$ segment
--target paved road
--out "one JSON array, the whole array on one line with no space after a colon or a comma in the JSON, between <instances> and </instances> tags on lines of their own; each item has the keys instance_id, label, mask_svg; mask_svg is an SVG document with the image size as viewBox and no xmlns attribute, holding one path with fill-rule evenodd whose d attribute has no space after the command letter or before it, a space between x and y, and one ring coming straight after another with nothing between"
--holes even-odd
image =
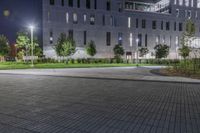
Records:
<instances>
[{"instance_id":1,"label":"paved road","mask_svg":"<svg viewBox=\"0 0 200 133\"><path fill-rule=\"evenodd\" d=\"M172 83L157 82L137 81L112 80L81 78L60 77L50 76L18 75L12 75L0 74L0 133L200 133L200 84L194 84Z\"/></svg>"},{"instance_id":2,"label":"paved road","mask_svg":"<svg viewBox=\"0 0 200 133\"><path fill-rule=\"evenodd\" d=\"M37 69L17 70L0 70L0 73L9 74L26 74L31 75L29 74L36 75L44 75L59 76L78 77L83 77L100 78L119 79L139 80L157 81L180 82L190 82L194 83L195 82L200 83L200 80L188 78L180 77L178 77L162 76L154 74L151 73L151 70L158 69L161 67L159 66L152 66L150 67L138 67L140 68L134 67L124 67L104 68L83 68L63 69Z\"/></svg>"}]
</instances>

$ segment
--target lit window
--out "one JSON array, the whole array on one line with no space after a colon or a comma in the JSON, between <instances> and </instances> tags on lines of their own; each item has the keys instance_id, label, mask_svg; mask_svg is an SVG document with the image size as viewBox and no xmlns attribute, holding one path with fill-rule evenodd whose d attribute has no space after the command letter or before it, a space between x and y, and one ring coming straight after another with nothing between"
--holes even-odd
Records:
<instances>
[{"instance_id":1,"label":"lit window","mask_svg":"<svg viewBox=\"0 0 200 133\"><path fill-rule=\"evenodd\" d=\"M180 37L176 36L176 42L175 40L176 46L178 46L179 42L179 38Z\"/></svg>"},{"instance_id":2,"label":"lit window","mask_svg":"<svg viewBox=\"0 0 200 133\"><path fill-rule=\"evenodd\" d=\"M90 24L93 25L95 24L95 17L96 16L92 15L90 17Z\"/></svg>"},{"instance_id":3,"label":"lit window","mask_svg":"<svg viewBox=\"0 0 200 133\"><path fill-rule=\"evenodd\" d=\"M185 6L189 6L189 0L185 0Z\"/></svg>"},{"instance_id":4,"label":"lit window","mask_svg":"<svg viewBox=\"0 0 200 133\"><path fill-rule=\"evenodd\" d=\"M128 17L128 28L131 28L131 17Z\"/></svg>"},{"instance_id":5,"label":"lit window","mask_svg":"<svg viewBox=\"0 0 200 133\"><path fill-rule=\"evenodd\" d=\"M130 45L132 48L133 44L133 36L131 32L130 34Z\"/></svg>"},{"instance_id":6,"label":"lit window","mask_svg":"<svg viewBox=\"0 0 200 133\"><path fill-rule=\"evenodd\" d=\"M77 14L75 13L73 13L73 23L76 24L77 24L78 20Z\"/></svg>"},{"instance_id":7,"label":"lit window","mask_svg":"<svg viewBox=\"0 0 200 133\"><path fill-rule=\"evenodd\" d=\"M179 5L183 6L181 5L183 5L183 0L179 0Z\"/></svg>"},{"instance_id":8,"label":"lit window","mask_svg":"<svg viewBox=\"0 0 200 133\"><path fill-rule=\"evenodd\" d=\"M66 23L69 23L69 13L66 13Z\"/></svg>"},{"instance_id":9,"label":"lit window","mask_svg":"<svg viewBox=\"0 0 200 133\"><path fill-rule=\"evenodd\" d=\"M194 0L191 0L191 7L194 7Z\"/></svg>"},{"instance_id":10,"label":"lit window","mask_svg":"<svg viewBox=\"0 0 200 133\"><path fill-rule=\"evenodd\" d=\"M200 8L200 0L197 0L197 8Z\"/></svg>"},{"instance_id":11,"label":"lit window","mask_svg":"<svg viewBox=\"0 0 200 133\"><path fill-rule=\"evenodd\" d=\"M88 22L87 21L87 15L85 14L83 15L84 19L84 23Z\"/></svg>"},{"instance_id":12,"label":"lit window","mask_svg":"<svg viewBox=\"0 0 200 133\"><path fill-rule=\"evenodd\" d=\"M174 4L176 5L177 4L177 0L174 0Z\"/></svg>"},{"instance_id":13,"label":"lit window","mask_svg":"<svg viewBox=\"0 0 200 133\"><path fill-rule=\"evenodd\" d=\"M191 11L189 9L188 14L188 19L192 18L191 17Z\"/></svg>"}]
</instances>

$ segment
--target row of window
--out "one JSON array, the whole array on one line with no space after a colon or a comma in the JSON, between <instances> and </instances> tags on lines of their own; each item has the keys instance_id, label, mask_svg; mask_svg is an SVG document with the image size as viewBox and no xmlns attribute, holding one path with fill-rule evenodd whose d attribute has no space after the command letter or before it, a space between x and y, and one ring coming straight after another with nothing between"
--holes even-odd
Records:
<instances>
[{"instance_id":1,"label":"row of window","mask_svg":"<svg viewBox=\"0 0 200 133\"><path fill-rule=\"evenodd\" d=\"M143 45L143 43L145 47L148 47L148 36L146 33L143 37L143 34L139 33L137 36L137 40L135 40L135 44L136 42L139 47L142 47ZM155 40L155 44L166 44L166 39L165 35L163 36L160 35L156 36ZM111 46L112 36L111 32L106 32L106 44L107 46ZM118 35L118 44L123 45L123 33L119 32ZM129 46L132 47L134 42L133 37L133 33L130 33L129 36L129 44L130 42ZM85 46L87 43L87 31L83 31L83 42ZM68 33L69 37L73 39L74 30L73 32L73 30L69 30ZM53 44L53 31L50 31L50 44ZM179 38L180 40L179 36L176 36L175 44L177 48L179 45ZM169 42L169 46L171 47L172 42L172 38L170 35ZM143 39L144 40L144 44L143 41ZM144 36L144 39L143 38Z\"/></svg>"},{"instance_id":2,"label":"row of window","mask_svg":"<svg viewBox=\"0 0 200 133\"><path fill-rule=\"evenodd\" d=\"M187 7L191 6L189 7L194 7L195 5L194 1L196 1L194 0L174 0L174 4L177 5L183 6L184 5ZM199 8L200 8L200 0L196 0L197 1L196 7Z\"/></svg>"},{"instance_id":3,"label":"row of window","mask_svg":"<svg viewBox=\"0 0 200 133\"><path fill-rule=\"evenodd\" d=\"M160 29L162 30L166 29L165 30L169 31L171 26L170 22L165 22L165 29L164 26L164 21L161 21L160 25ZM182 31L183 29L183 25L184 24L180 23L179 22L177 27L177 22L174 22L174 31L177 31L178 28L178 31ZM109 19L110 19L109 21L109 25L112 26L117 26L117 22L115 17L111 15ZM90 25L95 25L95 15L91 14L93 15L90 15L89 22L90 20ZM77 13L73 13L73 24L78 24L78 17ZM146 29L147 26L146 25L147 23L145 19L142 19L141 22L141 27L142 29ZM159 29L157 27L157 23L159 23L155 20L153 20L152 23L152 29L157 30L155 29ZM132 26L132 18L130 17L128 17L128 28L131 28ZM106 24L106 18L107 18L104 14L102 17L102 25L105 26ZM139 28L139 19L135 19L135 27L138 28ZM83 16L83 22L86 23L87 21L87 16L85 13ZM66 22L68 25L69 21L69 13L66 13ZM50 21L50 18L48 18L49 20L47 21Z\"/></svg>"},{"instance_id":4,"label":"row of window","mask_svg":"<svg viewBox=\"0 0 200 133\"><path fill-rule=\"evenodd\" d=\"M69 7L74 7L75 0L68 0L68 3L67 0L61 0L60 3L61 6L65 6L66 3ZM92 8L91 4L91 0L86 0L85 5L85 6L87 9L91 9ZM106 3L106 10L110 11L111 9L111 0L107 0ZM76 0L77 4L76 2L76 7L78 8L82 7L81 2L83 0ZM94 2L93 8L96 9L97 9L97 0L93 0ZM51 5L55 5L55 0L49 0L49 4Z\"/></svg>"}]
</instances>

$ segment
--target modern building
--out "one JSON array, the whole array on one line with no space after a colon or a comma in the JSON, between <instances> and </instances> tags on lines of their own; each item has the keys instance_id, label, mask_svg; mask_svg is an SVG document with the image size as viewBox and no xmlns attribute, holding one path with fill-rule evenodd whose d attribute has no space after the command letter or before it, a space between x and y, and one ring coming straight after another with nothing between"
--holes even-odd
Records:
<instances>
[{"instance_id":1,"label":"modern building","mask_svg":"<svg viewBox=\"0 0 200 133\"><path fill-rule=\"evenodd\" d=\"M191 19L194 21L197 28L196 37L200 37L200 0L43 0L43 46L44 54L48 57L57 57L53 47L61 33L65 33L66 35L71 37L75 40L77 47L77 51L74 56L75 57L85 58L84 47L91 39L95 42L97 50L96 58L109 58L113 57L113 49L116 44L121 44L124 48L126 52L125 58L129 59L136 58L138 47L147 47L150 51L146 58L154 58L154 48L156 44L167 44L170 48L170 53L169 58L178 58L178 50L180 46L180 39L185 29L185 24L186 20ZM199 44L198 38L196 43Z\"/></svg>"}]
</instances>

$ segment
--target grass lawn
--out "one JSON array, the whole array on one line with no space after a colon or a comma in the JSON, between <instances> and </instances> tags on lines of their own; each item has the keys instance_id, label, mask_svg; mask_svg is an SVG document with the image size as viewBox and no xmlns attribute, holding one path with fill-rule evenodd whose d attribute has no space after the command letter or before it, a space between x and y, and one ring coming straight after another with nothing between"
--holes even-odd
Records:
<instances>
[{"instance_id":1,"label":"grass lawn","mask_svg":"<svg viewBox=\"0 0 200 133\"><path fill-rule=\"evenodd\" d=\"M136 66L136 64L73 64L57 63L41 63L43 64L38 63L34 65L34 68L37 69L46 69L53 68L51 69L56 68L89 68L106 67L127 67ZM17 69L30 69L33 68L29 65L31 64L27 64L19 62L2 62L4 63L0 63L0 70L4 70ZM150 64L141 64L138 66L153 66Z\"/></svg>"}]
</instances>

